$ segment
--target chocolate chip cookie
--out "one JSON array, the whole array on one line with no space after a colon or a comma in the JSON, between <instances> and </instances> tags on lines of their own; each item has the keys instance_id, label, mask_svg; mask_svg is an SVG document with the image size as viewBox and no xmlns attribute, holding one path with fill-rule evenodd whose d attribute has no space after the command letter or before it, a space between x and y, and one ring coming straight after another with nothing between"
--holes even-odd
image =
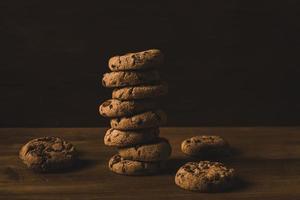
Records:
<instances>
[{"instance_id":1,"label":"chocolate chip cookie","mask_svg":"<svg viewBox=\"0 0 300 200\"><path fill-rule=\"evenodd\" d=\"M19 154L20 159L27 165L27 167L39 172L47 172L65 169L71 167L75 162L77 155L76 151L73 145L60 138L56 137L43 137L41 138L33 139L23 146L20 151Z\"/></svg>"},{"instance_id":2,"label":"chocolate chip cookie","mask_svg":"<svg viewBox=\"0 0 300 200\"><path fill-rule=\"evenodd\" d=\"M127 175L149 175L161 172L163 170L164 170L166 165L165 162L144 162L129 160L123 158L119 155L115 155L110 159L109 164L109 169L114 172L118 174Z\"/></svg>"},{"instance_id":3,"label":"chocolate chip cookie","mask_svg":"<svg viewBox=\"0 0 300 200\"><path fill-rule=\"evenodd\" d=\"M182 166L177 172L175 178L175 183L180 187L187 190L192 190L202 192L218 192L226 190L233 187L235 182L235 170L231 168L228 168L221 163L217 162L203 161L198 162L189 162Z\"/></svg>"},{"instance_id":4,"label":"chocolate chip cookie","mask_svg":"<svg viewBox=\"0 0 300 200\"><path fill-rule=\"evenodd\" d=\"M122 147L135 146L133 145L148 143L153 141L156 140L159 134L159 128L155 127L156 128L144 129L139 130L125 131L117 130L112 128L108 130L107 131L105 135L104 140L105 145L110 146L118 147Z\"/></svg>"},{"instance_id":5,"label":"chocolate chip cookie","mask_svg":"<svg viewBox=\"0 0 300 200\"><path fill-rule=\"evenodd\" d=\"M158 138L155 142L148 144L143 144L132 147L119 148L118 153L119 151L119 155L125 159L131 160L151 162L154 161L159 161L168 159L168 158L171 154L172 149L168 141L164 138Z\"/></svg>"},{"instance_id":6,"label":"chocolate chip cookie","mask_svg":"<svg viewBox=\"0 0 300 200\"><path fill-rule=\"evenodd\" d=\"M133 53L129 53L124 55L119 56L115 56L109 59L109 60L108 64L111 71L117 71L136 70L147 69L159 67L162 64L163 60L163 55L160 50L156 49L151 49L145 51Z\"/></svg>"},{"instance_id":7,"label":"chocolate chip cookie","mask_svg":"<svg viewBox=\"0 0 300 200\"><path fill-rule=\"evenodd\" d=\"M111 117L111 118L128 116L148 110L152 110L156 107L156 103L154 101L146 100L140 100L124 101L116 99L109 99L111 100L107 100L100 105L99 110L100 114L105 117Z\"/></svg>"},{"instance_id":8,"label":"chocolate chip cookie","mask_svg":"<svg viewBox=\"0 0 300 200\"><path fill-rule=\"evenodd\" d=\"M112 128L120 130L127 130L142 129L156 127L165 124L167 120L166 113L161 110L152 110L154 111L149 111L139 114L128 117L124 117L111 119L110 123Z\"/></svg>"},{"instance_id":9,"label":"chocolate chip cookie","mask_svg":"<svg viewBox=\"0 0 300 200\"><path fill-rule=\"evenodd\" d=\"M133 86L131 87L117 88L113 90L112 97L113 99L128 100L138 99L153 98L160 97L166 95L168 92L168 87L166 83L159 83L161 84L153 85Z\"/></svg>"},{"instance_id":10,"label":"chocolate chip cookie","mask_svg":"<svg viewBox=\"0 0 300 200\"><path fill-rule=\"evenodd\" d=\"M152 71L141 71L143 72L137 71L122 71L106 73L103 76L102 81L102 85L105 87L111 88L116 87L133 86L138 85L149 84L157 82L161 79L160 78L158 71L154 70L150 70Z\"/></svg>"},{"instance_id":11,"label":"chocolate chip cookie","mask_svg":"<svg viewBox=\"0 0 300 200\"><path fill-rule=\"evenodd\" d=\"M209 136L203 135L201 136L195 136L191 138L187 139L182 142L181 147L182 152L190 156L203 157L207 158L211 156L226 155L228 155L230 151L229 149L229 145L224 139L219 136Z\"/></svg>"}]
</instances>

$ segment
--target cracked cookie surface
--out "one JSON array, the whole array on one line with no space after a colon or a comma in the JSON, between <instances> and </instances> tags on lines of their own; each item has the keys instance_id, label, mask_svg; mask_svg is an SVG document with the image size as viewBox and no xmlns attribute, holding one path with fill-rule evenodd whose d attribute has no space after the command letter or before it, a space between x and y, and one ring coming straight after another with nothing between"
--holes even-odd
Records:
<instances>
[{"instance_id":1,"label":"cracked cookie surface","mask_svg":"<svg viewBox=\"0 0 300 200\"><path fill-rule=\"evenodd\" d=\"M207 158L211 156L226 155L230 154L229 153L229 144L222 137L218 136L204 135L200 135L202 136L195 136L185 140L181 143L181 148L182 152L188 155L192 156L201 157L205 157Z\"/></svg>"},{"instance_id":2,"label":"cracked cookie surface","mask_svg":"<svg viewBox=\"0 0 300 200\"><path fill-rule=\"evenodd\" d=\"M158 138L157 140L149 144L142 144L131 147L120 148L118 149L119 155L125 159L140 161L148 161L148 162L164 160L168 159L171 154L172 150L170 145L168 141L164 138Z\"/></svg>"},{"instance_id":3,"label":"cracked cookie surface","mask_svg":"<svg viewBox=\"0 0 300 200\"><path fill-rule=\"evenodd\" d=\"M165 169L165 163L163 162L144 162L129 160L123 158L119 155L114 155L109 161L109 169L115 173L125 175L149 175L157 173Z\"/></svg>"},{"instance_id":4,"label":"cracked cookie surface","mask_svg":"<svg viewBox=\"0 0 300 200\"><path fill-rule=\"evenodd\" d=\"M118 88L114 89L112 93L112 97L113 99L128 100L138 99L153 98L160 97L166 95L168 92L168 85L165 82L155 85L134 86L130 87Z\"/></svg>"},{"instance_id":5,"label":"cracked cookie surface","mask_svg":"<svg viewBox=\"0 0 300 200\"><path fill-rule=\"evenodd\" d=\"M162 63L163 61L163 57L164 57L160 50L156 49L150 49L148 50L139 52L124 54L126 55L116 56L110 58L108 64L111 71L117 71L136 70L147 69L159 67Z\"/></svg>"},{"instance_id":6,"label":"cracked cookie surface","mask_svg":"<svg viewBox=\"0 0 300 200\"><path fill-rule=\"evenodd\" d=\"M221 163L217 162L203 161L198 162L189 162L182 166L177 172L175 176L175 184L184 189L197 191L204 192L218 192L226 190L234 186L235 178L236 177L235 170L231 168L227 168L226 166Z\"/></svg>"},{"instance_id":7,"label":"cracked cookie surface","mask_svg":"<svg viewBox=\"0 0 300 200\"><path fill-rule=\"evenodd\" d=\"M156 102L148 100L138 100L124 101L116 99L109 99L104 102L100 105L99 110L100 114L105 117L111 117L111 118L128 116L148 110L152 110L153 109L157 106Z\"/></svg>"},{"instance_id":8,"label":"cracked cookie surface","mask_svg":"<svg viewBox=\"0 0 300 200\"><path fill-rule=\"evenodd\" d=\"M167 117L164 111L160 110L152 110L154 111L149 111L139 114L128 117L124 117L111 119L110 123L112 128L120 130L127 130L142 129L156 127L160 126L166 123L167 119Z\"/></svg>"},{"instance_id":9,"label":"cracked cookie surface","mask_svg":"<svg viewBox=\"0 0 300 200\"><path fill-rule=\"evenodd\" d=\"M56 137L43 137L41 138L33 139L23 146L20 151L19 154L20 159L27 165L27 167L39 172L48 172L53 171L60 170L71 167L74 163L77 157L77 153L73 145L60 138Z\"/></svg>"},{"instance_id":10,"label":"cracked cookie surface","mask_svg":"<svg viewBox=\"0 0 300 200\"><path fill-rule=\"evenodd\" d=\"M159 128L155 127L156 128L143 129L139 130L125 131L117 130L112 128L108 130L107 131L104 138L104 144L108 146L120 147L124 147L133 146L138 144L142 144L150 142L158 138L159 132Z\"/></svg>"},{"instance_id":11,"label":"cracked cookie surface","mask_svg":"<svg viewBox=\"0 0 300 200\"><path fill-rule=\"evenodd\" d=\"M160 76L158 72L159 71L153 70L149 71L145 71L141 72L137 71L122 71L106 73L103 75L102 82L102 86L112 88L117 87L132 86L145 84L149 84L157 82L160 80Z\"/></svg>"}]
</instances>

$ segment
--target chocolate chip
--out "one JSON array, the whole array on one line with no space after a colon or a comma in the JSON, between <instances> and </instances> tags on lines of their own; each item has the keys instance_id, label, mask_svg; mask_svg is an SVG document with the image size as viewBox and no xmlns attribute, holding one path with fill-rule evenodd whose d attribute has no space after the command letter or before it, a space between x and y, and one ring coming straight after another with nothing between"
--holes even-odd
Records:
<instances>
[{"instance_id":1,"label":"chocolate chip","mask_svg":"<svg viewBox=\"0 0 300 200\"><path fill-rule=\"evenodd\" d=\"M110 105L112 103L110 102L112 101L108 100L106 101L101 105L104 107L106 107Z\"/></svg>"},{"instance_id":2,"label":"chocolate chip","mask_svg":"<svg viewBox=\"0 0 300 200\"><path fill-rule=\"evenodd\" d=\"M185 165L184 167L183 165L183 169L188 172L193 173L193 170L191 169L189 165Z\"/></svg>"}]
</instances>

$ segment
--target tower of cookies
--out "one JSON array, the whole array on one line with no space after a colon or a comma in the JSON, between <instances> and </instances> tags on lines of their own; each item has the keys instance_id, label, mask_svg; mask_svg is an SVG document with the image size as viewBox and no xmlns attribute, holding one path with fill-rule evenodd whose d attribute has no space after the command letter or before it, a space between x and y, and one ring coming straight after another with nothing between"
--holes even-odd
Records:
<instances>
[{"instance_id":1,"label":"tower of cookies","mask_svg":"<svg viewBox=\"0 0 300 200\"><path fill-rule=\"evenodd\" d=\"M117 148L118 153L109 160L109 169L116 173L126 175L144 175L157 173L163 170L166 161L169 157L171 153L171 147L167 139L159 137L159 127L166 122L166 113L159 108L158 103L159 98L167 94L168 88L166 83L161 80L158 70L163 65L163 55L160 50L154 49L144 51L111 57L108 64L111 72L103 74L102 86L113 89L112 95L112 99L107 100L100 105L99 110L101 115L110 119L111 128L107 130L104 139L105 145Z\"/></svg>"}]
</instances>

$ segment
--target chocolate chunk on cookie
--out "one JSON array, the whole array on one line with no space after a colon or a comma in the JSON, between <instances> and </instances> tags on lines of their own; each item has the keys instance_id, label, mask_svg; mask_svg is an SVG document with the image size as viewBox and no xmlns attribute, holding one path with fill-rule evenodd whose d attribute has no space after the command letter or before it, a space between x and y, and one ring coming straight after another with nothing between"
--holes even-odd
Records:
<instances>
[{"instance_id":1,"label":"chocolate chunk on cookie","mask_svg":"<svg viewBox=\"0 0 300 200\"><path fill-rule=\"evenodd\" d=\"M189 162L182 166L177 172L175 178L175 183L180 187L187 190L192 190L202 192L218 192L226 190L233 187L235 182L235 170L231 168L228 168L221 163L217 162L203 161L198 162Z\"/></svg>"},{"instance_id":2,"label":"chocolate chunk on cookie","mask_svg":"<svg viewBox=\"0 0 300 200\"><path fill-rule=\"evenodd\" d=\"M154 85L134 86L131 87L117 88L113 90L112 97L113 99L128 100L138 99L153 98L160 97L166 95L168 92L168 87L166 83L159 83L161 84Z\"/></svg>"},{"instance_id":3,"label":"chocolate chunk on cookie","mask_svg":"<svg viewBox=\"0 0 300 200\"><path fill-rule=\"evenodd\" d=\"M166 123L167 119L166 113L161 110L152 110L154 111L149 111L139 114L128 117L124 117L111 119L110 123L112 128L120 130L126 130L143 129L148 128L157 127Z\"/></svg>"},{"instance_id":4,"label":"chocolate chunk on cookie","mask_svg":"<svg viewBox=\"0 0 300 200\"><path fill-rule=\"evenodd\" d=\"M112 88L115 87L133 86L138 85L149 84L157 82L161 79L160 78L158 71L154 70L150 70L152 71L141 71L143 72L137 71L123 71L106 73L103 75L102 82L102 86Z\"/></svg>"},{"instance_id":5,"label":"chocolate chunk on cookie","mask_svg":"<svg viewBox=\"0 0 300 200\"><path fill-rule=\"evenodd\" d=\"M145 51L133 53L129 53L124 55L119 56L115 56L109 59L109 60L108 64L111 71L117 71L134 70L147 69L159 67L162 64L163 60L163 55L160 50L156 49L151 49Z\"/></svg>"},{"instance_id":6,"label":"chocolate chunk on cookie","mask_svg":"<svg viewBox=\"0 0 300 200\"><path fill-rule=\"evenodd\" d=\"M109 169L115 173L123 175L149 175L158 173L165 169L166 164L163 162L144 162L129 160L123 158L119 155L115 155L110 159L109 164Z\"/></svg>"},{"instance_id":7,"label":"chocolate chunk on cookie","mask_svg":"<svg viewBox=\"0 0 300 200\"><path fill-rule=\"evenodd\" d=\"M117 130L112 128L108 130L107 131L104 138L104 144L108 146L120 147L124 147L133 146L138 144L142 144L151 142L157 139L157 138L159 134L159 128L155 127L156 128L144 129L139 130L125 131Z\"/></svg>"},{"instance_id":8,"label":"chocolate chunk on cookie","mask_svg":"<svg viewBox=\"0 0 300 200\"><path fill-rule=\"evenodd\" d=\"M144 161L148 162L166 160L171 154L172 150L170 145L168 141L164 138L159 138L154 142L149 144L145 144L137 145L133 147L129 147L121 148L118 149L119 155L125 159L140 161Z\"/></svg>"},{"instance_id":9,"label":"chocolate chunk on cookie","mask_svg":"<svg viewBox=\"0 0 300 200\"><path fill-rule=\"evenodd\" d=\"M190 156L200 157L207 158L211 156L228 155L230 151L229 150L229 145L224 139L219 136L209 136L204 135L200 136L195 136L191 138L187 139L182 142L181 147L182 152Z\"/></svg>"},{"instance_id":10,"label":"chocolate chunk on cookie","mask_svg":"<svg viewBox=\"0 0 300 200\"><path fill-rule=\"evenodd\" d=\"M27 165L27 167L39 172L48 172L60 170L65 169L70 167L74 164L77 157L76 151L73 145L60 138L54 137L43 137L41 138L33 139L23 146L20 151L19 154L20 159Z\"/></svg>"},{"instance_id":11,"label":"chocolate chunk on cookie","mask_svg":"<svg viewBox=\"0 0 300 200\"><path fill-rule=\"evenodd\" d=\"M146 100L140 100L124 101L116 99L109 99L111 100L107 100L100 105L99 110L100 114L105 117L111 117L111 118L128 116L148 110L152 110L156 107L156 103L154 101Z\"/></svg>"}]
</instances>

